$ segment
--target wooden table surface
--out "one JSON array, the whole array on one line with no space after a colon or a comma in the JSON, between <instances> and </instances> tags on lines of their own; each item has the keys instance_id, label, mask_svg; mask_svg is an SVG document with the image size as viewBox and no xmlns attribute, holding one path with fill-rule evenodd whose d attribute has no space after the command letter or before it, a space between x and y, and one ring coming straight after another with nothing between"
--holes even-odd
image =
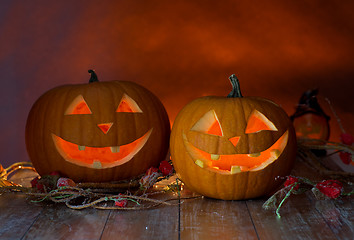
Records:
<instances>
[{"instance_id":1,"label":"wooden table surface","mask_svg":"<svg viewBox=\"0 0 354 240\"><path fill-rule=\"evenodd\" d=\"M101 210L95 209L73 210L68 208L63 204L43 202L39 203L33 203L27 200L25 195L16 193L7 193L0 195L0 239L130 239L200 239L204 240L213 239L348 239L354 239L353 197L342 198L335 200L316 200L310 192L306 194L291 196L280 210L281 218L277 217L274 211L261 209L266 198L243 201L226 201L203 198L187 200L181 200L181 204L175 204L171 206L162 206L152 209L133 211ZM321 176L309 168L305 163L298 161L293 171L294 175L320 179ZM194 195L187 190L183 190L182 195Z\"/></svg>"}]
</instances>

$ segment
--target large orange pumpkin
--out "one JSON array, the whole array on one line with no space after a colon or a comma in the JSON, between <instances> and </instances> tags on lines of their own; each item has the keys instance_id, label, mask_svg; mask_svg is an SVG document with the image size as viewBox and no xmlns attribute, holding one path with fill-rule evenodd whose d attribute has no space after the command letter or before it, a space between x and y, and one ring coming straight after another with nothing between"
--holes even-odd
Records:
<instances>
[{"instance_id":1,"label":"large orange pumpkin","mask_svg":"<svg viewBox=\"0 0 354 240\"><path fill-rule=\"evenodd\" d=\"M151 166L158 166L159 162L166 157L169 143L170 125L168 117L164 107L157 97L145 88L133 82L121 81L99 82L96 75L93 71L88 71L92 74L89 84L66 85L58 87L48 91L35 102L28 116L26 128L26 145L29 156L35 168L41 176L56 171L79 182L104 182L131 178L144 172Z\"/></svg>"},{"instance_id":2,"label":"large orange pumpkin","mask_svg":"<svg viewBox=\"0 0 354 240\"><path fill-rule=\"evenodd\" d=\"M292 167L296 154L296 138L292 124L288 116L282 108L269 100L257 97L242 97L236 76L232 75L230 79L233 85L233 90L228 97L221 97L211 96L199 98L186 105L176 117L171 133L170 148L172 160L177 173L188 188L205 196L221 199L232 200L254 198L270 193L281 183L275 179L279 176L284 176L288 175Z\"/></svg>"}]
</instances>

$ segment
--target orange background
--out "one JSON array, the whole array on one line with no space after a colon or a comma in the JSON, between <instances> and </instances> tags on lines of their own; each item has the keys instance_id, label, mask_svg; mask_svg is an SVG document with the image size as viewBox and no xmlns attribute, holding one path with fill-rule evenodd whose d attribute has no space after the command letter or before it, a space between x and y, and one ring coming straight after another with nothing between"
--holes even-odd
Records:
<instances>
[{"instance_id":1,"label":"orange background","mask_svg":"<svg viewBox=\"0 0 354 240\"><path fill-rule=\"evenodd\" d=\"M282 105L288 113L292 114L302 92L315 87L320 87L320 103L331 118L332 135L331 140L338 141L339 131L338 125L323 97L328 97L332 102L347 131L353 134L354 110L353 106L354 50L354 1L317 0L311 1L206 1L112 1L33 1L0 1L0 64L1 80L0 99L1 122L0 162L5 166L15 162L28 160L24 140L24 131L27 115L34 101L44 92L58 85L87 82L89 78L87 70L91 68L95 69L101 81L116 80L134 81L148 88L162 100L168 112L172 123L180 108L193 99L205 95L227 95L231 89L228 78L233 72L239 77L243 96L262 96Z\"/></svg>"}]
</instances>

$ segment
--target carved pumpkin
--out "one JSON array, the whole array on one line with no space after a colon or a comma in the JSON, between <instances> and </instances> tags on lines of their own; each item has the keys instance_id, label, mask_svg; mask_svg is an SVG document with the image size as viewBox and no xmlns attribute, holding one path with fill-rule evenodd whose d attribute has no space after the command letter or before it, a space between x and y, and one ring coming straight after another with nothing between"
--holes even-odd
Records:
<instances>
[{"instance_id":1,"label":"carved pumpkin","mask_svg":"<svg viewBox=\"0 0 354 240\"><path fill-rule=\"evenodd\" d=\"M91 70L91 78L88 84L67 85L58 87L48 91L35 102L28 116L26 128L26 145L29 156L35 168L41 176L56 171L78 182L101 182L125 179L136 176L144 172L150 167L158 165L167 155L170 130L170 123L166 112L162 104L155 95L143 87L133 82L121 81L99 82L95 73Z\"/></svg>"},{"instance_id":2,"label":"carved pumpkin","mask_svg":"<svg viewBox=\"0 0 354 240\"><path fill-rule=\"evenodd\" d=\"M228 98L224 97L209 96L196 99L185 106L177 116L172 129L170 143L171 156L176 172L189 189L209 197L228 200L255 198L270 193L281 183L275 180L279 176L285 176L289 174L296 155L296 137L291 121L283 109L271 101L257 97L242 97L236 76L232 75L230 79L233 85L233 91L229 94Z\"/></svg>"}]
</instances>

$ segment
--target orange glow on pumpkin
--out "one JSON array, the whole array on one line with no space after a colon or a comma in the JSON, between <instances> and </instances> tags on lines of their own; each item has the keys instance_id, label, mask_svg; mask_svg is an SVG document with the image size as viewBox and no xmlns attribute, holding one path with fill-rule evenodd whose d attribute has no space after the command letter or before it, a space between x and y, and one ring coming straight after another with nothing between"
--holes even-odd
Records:
<instances>
[{"instance_id":1,"label":"orange glow on pumpkin","mask_svg":"<svg viewBox=\"0 0 354 240\"><path fill-rule=\"evenodd\" d=\"M209 170L225 174L232 174L237 173L243 171L256 171L264 168L276 160L282 153L286 146L288 139L288 131L286 131L272 146L267 149L263 151L258 153L244 154L227 154L223 155L211 154L199 149L188 142L186 136L184 136L184 143L188 152L195 161L195 162L199 167L209 169Z\"/></svg>"},{"instance_id":2,"label":"orange glow on pumpkin","mask_svg":"<svg viewBox=\"0 0 354 240\"><path fill-rule=\"evenodd\" d=\"M90 109L87 104L82 95L80 95L74 99L67 109L65 113L65 115L80 114L92 114L92 113Z\"/></svg>"},{"instance_id":3,"label":"orange glow on pumpkin","mask_svg":"<svg viewBox=\"0 0 354 240\"><path fill-rule=\"evenodd\" d=\"M57 150L60 154L65 160L74 164L91 168L96 168L100 169L105 168L109 168L121 165L127 162L134 157L135 154L144 146L151 134L152 130L151 129L141 137L130 143L123 145L119 146L101 147L96 147L82 146L65 140L53 134L52 135L53 140Z\"/></svg>"},{"instance_id":4,"label":"orange glow on pumpkin","mask_svg":"<svg viewBox=\"0 0 354 240\"><path fill-rule=\"evenodd\" d=\"M202 132L208 134L220 136L223 136L223 132L216 114L214 110L212 110L208 112L194 125L191 130L194 131Z\"/></svg>"},{"instance_id":5,"label":"orange glow on pumpkin","mask_svg":"<svg viewBox=\"0 0 354 240\"><path fill-rule=\"evenodd\" d=\"M298 138L302 138L319 139L328 140L329 136L329 127L327 119L322 116L310 113L308 113L294 119L293 122L296 131L296 135Z\"/></svg>"},{"instance_id":6,"label":"orange glow on pumpkin","mask_svg":"<svg viewBox=\"0 0 354 240\"><path fill-rule=\"evenodd\" d=\"M238 136L234 136L236 137L232 137L228 139L234 146L236 146L240 139L240 137Z\"/></svg>"},{"instance_id":7,"label":"orange glow on pumpkin","mask_svg":"<svg viewBox=\"0 0 354 240\"><path fill-rule=\"evenodd\" d=\"M97 124L97 126L101 129L104 134L107 134L111 127L112 127L113 123L103 123L101 124Z\"/></svg>"},{"instance_id":8,"label":"orange glow on pumpkin","mask_svg":"<svg viewBox=\"0 0 354 240\"><path fill-rule=\"evenodd\" d=\"M256 133L264 130L277 131L277 129L272 122L267 119L263 114L256 110L254 110L251 115L248 121L248 122L245 133L247 134L252 133Z\"/></svg>"},{"instance_id":9,"label":"orange glow on pumpkin","mask_svg":"<svg viewBox=\"0 0 354 240\"><path fill-rule=\"evenodd\" d=\"M214 135L222 136L223 135L222 132L219 122L216 119L214 122L206 132L206 133Z\"/></svg>"},{"instance_id":10,"label":"orange glow on pumpkin","mask_svg":"<svg viewBox=\"0 0 354 240\"><path fill-rule=\"evenodd\" d=\"M195 164L202 168L207 168L207 169L225 174L232 174L244 171L256 171L264 168L277 159L286 146L288 139L288 131L286 131L272 146L262 152L245 154L216 154L204 151L193 145L188 141L186 136L184 134L184 143L188 152L195 161ZM210 110L190 129L193 131L198 131L204 133L223 137L224 134L217 116L214 110ZM263 114L257 110L253 110L248 119L245 133L248 134L257 133L263 131L278 131L274 124ZM227 139L236 147L240 140L241 136L235 136Z\"/></svg>"},{"instance_id":11,"label":"orange glow on pumpkin","mask_svg":"<svg viewBox=\"0 0 354 240\"><path fill-rule=\"evenodd\" d=\"M118 107L116 111L117 112L128 112L137 113L141 113L142 111L136 102L131 98L128 95L124 94Z\"/></svg>"}]
</instances>

